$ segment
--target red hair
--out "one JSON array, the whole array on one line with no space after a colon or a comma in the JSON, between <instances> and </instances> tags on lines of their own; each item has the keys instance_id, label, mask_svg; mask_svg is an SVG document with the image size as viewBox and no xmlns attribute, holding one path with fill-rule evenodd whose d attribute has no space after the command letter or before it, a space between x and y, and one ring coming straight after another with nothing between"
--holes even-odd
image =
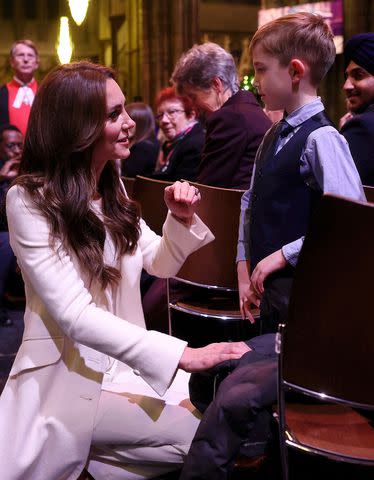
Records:
<instances>
[{"instance_id":1,"label":"red hair","mask_svg":"<svg viewBox=\"0 0 374 480\"><path fill-rule=\"evenodd\" d=\"M157 94L156 101L156 109L165 101L169 101L178 100L182 102L185 113L187 117L190 117L194 110L192 101L187 97L178 95L174 87L166 87Z\"/></svg>"}]
</instances>

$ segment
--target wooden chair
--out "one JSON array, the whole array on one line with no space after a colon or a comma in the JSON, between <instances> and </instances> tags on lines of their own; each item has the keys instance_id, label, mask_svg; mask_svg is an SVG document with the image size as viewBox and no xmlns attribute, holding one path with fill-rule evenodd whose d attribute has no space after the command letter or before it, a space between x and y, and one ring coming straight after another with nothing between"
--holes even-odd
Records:
<instances>
[{"instance_id":1,"label":"wooden chair","mask_svg":"<svg viewBox=\"0 0 374 480\"><path fill-rule=\"evenodd\" d=\"M202 199L197 212L200 217L209 227L215 236L214 241L190 255L176 276L176 280L185 285L178 288L178 292L175 299L172 291L169 292L169 315L170 333L186 340L193 346L200 346L214 341L247 339L254 334L249 321L243 321L240 314L237 287L236 258L236 252L242 190L227 189L208 186L189 182L200 190Z\"/></svg>"},{"instance_id":2,"label":"wooden chair","mask_svg":"<svg viewBox=\"0 0 374 480\"><path fill-rule=\"evenodd\" d=\"M373 240L374 236L374 205L355 202L339 197L325 196L306 236L296 270L287 323L282 328L280 347L279 378L279 425L282 460L283 478L288 480L287 445L309 453L320 455L342 462L374 465L374 424L359 409L374 412L374 377L372 363L374 356L374 336L373 291L372 280L374 269ZM289 390L313 399L312 404L287 402Z\"/></svg>"},{"instance_id":3,"label":"wooden chair","mask_svg":"<svg viewBox=\"0 0 374 480\"><path fill-rule=\"evenodd\" d=\"M198 250L189 256L179 272L176 278L204 288L231 291L237 290L236 254L241 200L244 190L220 188L189 182L201 191L202 200L198 208L197 213L202 220L208 225L215 237L214 241Z\"/></svg>"},{"instance_id":4,"label":"wooden chair","mask_svg":"<svg viewBox=\"0 0 374 480\"><path fill-rule=\"evenodd\" d=\"M165 187L172 184L172 182L162 181L140 176L137 176L133 187L132 195L132 199L140 203L141 207L142 218L144 219L150 228L160 235L162 234L162 227L167 214L167 208L164 199L164 191Z\"/></svg>"},{"instance_id":5,"label":"wooden chair","mask_svg":"<svg viewBox=\"0 0 374 480\"><path fill-rule=\"evenodd\" d=\"M370 203L374 203L374 186L367 186L365 185L363 186L366 197L368 202Z\"/></svg>"},{"instance_id":6,"label":"wooden chair","mask_svg":"<svg viewBox=\"0 0 374 480\"><path fill-rule=\"evenodd\" d=\"M137 179L130 177L121 177L122 180L126 189L127 195L128 193L129 198L133 199L133 192L135 181Z\"/></svg>"}]
</instances>

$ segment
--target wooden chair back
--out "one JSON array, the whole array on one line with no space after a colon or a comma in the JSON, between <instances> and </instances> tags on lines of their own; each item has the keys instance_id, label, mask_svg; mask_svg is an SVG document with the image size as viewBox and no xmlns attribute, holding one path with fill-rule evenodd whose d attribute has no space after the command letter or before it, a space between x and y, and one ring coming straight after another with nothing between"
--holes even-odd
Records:
<instances>
[{"instance_id":1,"label":"wooden chair back","mask_svg":"<svg viewBox=\"0 0 374 480\"><path fill-rule=\"evenodd\" d=\"M237 290L236 254L239 222L241 197L245 191L207 186L201 184L189 182L199 189L202 196L202 200L197 211L199 216L211 230L215 236L215 240L192 254L187 259L175 278L209 288L217 288L227 290Z\"/></svg>"},{"instance_id":2,"label":"wooden chair back","mask_svg":"<svg viewBox=\"0 0 374 480\"><path fill-rule=\"evenodd\" d=\"M356 202L340 197L327 195L322 198L320 209L315 214L305 240L296 270L288 317L282 342L282 382L296 386L302 391L317 392L327 399L329 398L365 408L374 408L374 375L372 365L374 354L374 310L373 306L374 238L374 205Z\"/></svg>"},{"instance_id":3,"label":"wooden chair back","mask_svg":"<svg viewBox=\"0 0 374 480\"><path fill-rule=\"evenodd\" d=\"M133 197L133 192L135 181L137 179L130 177L123 177L125 176L121 177L121 178L123 182L127 193L130 199L134 198Z\"/></svg>"},{"instance_id":4,"label":"wooden chair back","mask_svg":"<svg viewBox=\"0 0 374 480\"><path fill-rule=\"evenodd\" d=\"M172 184L172 182L162 181L140 176L137 176L135 180L134 186L132 194L132 199L140 203L142 217L150 228L155 232L160 235L162 234L162 227L166 218L167 212L167 208L164 199L164 191L167 186Z\"/></svg>"}]
</instances>

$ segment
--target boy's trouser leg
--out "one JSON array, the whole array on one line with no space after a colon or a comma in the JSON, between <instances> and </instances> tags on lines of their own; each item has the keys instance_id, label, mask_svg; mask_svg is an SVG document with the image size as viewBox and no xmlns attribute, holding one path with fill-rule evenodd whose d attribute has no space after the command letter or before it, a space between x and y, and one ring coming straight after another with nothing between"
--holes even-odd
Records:
<instances>
[{"instance_id":1,"label":"boy's trouser leg","mask_svg":"<svg viewBox=\"0 0 374 480\"><path fill-rule=\"evenodd\" d=\"M277 333L279 323L284 323L287 318L288 308L292 285L293 281L293 277L281 277L279 278L269 279L265 287L265 291L261 300L260 309L260 323L261 321L260 330L261 334Z\"/></svg>"},{"instance_id":2,"label":"boy's trouser leg","mask_svg":"<svg viewBox=\"0 0 374 480\"><path fill-rule=\"evenodd\" d=\"M226 479L229 472L232 468L236 457L243 442L253 442L253 456L262 454L264 446L264 438L259 442L256 426L258 419L263 426L263 415L267 414L267 408L277 401L277 360L275 356L271 357L252 351L243 356L238 367L221 383L215 398L206 411L196 433L182 471L181 480L200 479L210 479L215 480Z\"/></svg>"}]
</instances>

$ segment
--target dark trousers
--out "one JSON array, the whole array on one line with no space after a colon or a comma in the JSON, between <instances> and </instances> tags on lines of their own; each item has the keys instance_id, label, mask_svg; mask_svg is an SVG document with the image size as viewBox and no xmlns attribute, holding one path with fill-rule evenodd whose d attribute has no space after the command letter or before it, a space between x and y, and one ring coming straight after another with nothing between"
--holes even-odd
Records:
<instances>
[{"instance_id":1,"label":"dark trousers","mask_svg":"<svg viewBox=\"0 0 374 480\"><path fill-rule=\"evenodd\" d=\"M206 410L192 443L182 471L181 480L222 480L227 478L234 465L235 460L243 445L246 444L246 455L254 457L265 453L271 434L271 423L272 419L270 408L277 400L277 355L275 351L275 333L268 333L252 339L246 343L253 349L244 355L235 367L231 364L222 365L222 370L227 374L227 369L233 367L232 371L220 384L215 397ZM275 331L279 322L286 321L292 278L274 278L267 284L260 308L260 319L263 331ZM199 403L196 392L191 391L191 399L196 406L203 405L206 399ZM213 373L216 379L220 369L216 368ZM190 387L196 381L192 376ZM207 383L202 374L200 381Z\"/></svg>"},{"instance_id":2,"label":"dark trousers","mask_svg":"<svg viewBox=\"0 0 374 480\"><path fill-rule=\"evenodd\" d=\"M243 356L234 371L225 378L220 385L215 398L205 412L192 443L182 471L181 480L194 479L209 479L213 480L226 479L228 474L232 470L235 459L243 443L247 445L246 449L254 456L263 454L269 441L271 416L268 408L277 400L277 359L274 348L275 335L270 334L253 338L247 343L256 349L247 353Z\"/></svg>"}]
</instances>

